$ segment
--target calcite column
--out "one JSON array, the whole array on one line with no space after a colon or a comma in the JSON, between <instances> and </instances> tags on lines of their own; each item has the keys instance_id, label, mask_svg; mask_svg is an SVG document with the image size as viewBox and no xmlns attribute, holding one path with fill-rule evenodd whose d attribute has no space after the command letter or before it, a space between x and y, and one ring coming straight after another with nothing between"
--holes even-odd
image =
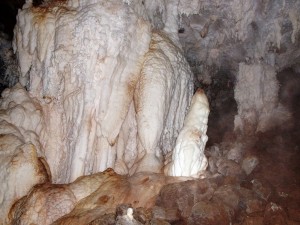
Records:
<instances>
[{"instance_id":1,"label":"calcite column","mask_svg":"<svg viewBox=\"0 0 300 225\"><path fill-rule=\"evenodd\" d=\"M181 176L199 178L206 169L208 165L207 159L204 153L206 143L208 139L207 135L206 135L208 119L209 111L209 104L206 95L202 89L198 89L194 95L191 102L188 113L184 121L184 125L176 141L176 145L172 154L170 162L165 167L164 171L166 175L173 176Z\"/></svg>"},{"instance_id":2,"label":"calcite column","mask_svg":"<svg viewBox=\"0 0 300 225\"><path fill-rule=\"evenodd\" d=\"M289 119L289 113L278 101L278 97L279 85L276 76L275 68L269 65L261 63L251 64L239 63L239 70L237 76L237 80L235 88L235 96L238 106L238 115L236 115L234 123L236 133L243 135L252 135L259 131L263 132L283 123Z\"/></svg>"}]
</instances>

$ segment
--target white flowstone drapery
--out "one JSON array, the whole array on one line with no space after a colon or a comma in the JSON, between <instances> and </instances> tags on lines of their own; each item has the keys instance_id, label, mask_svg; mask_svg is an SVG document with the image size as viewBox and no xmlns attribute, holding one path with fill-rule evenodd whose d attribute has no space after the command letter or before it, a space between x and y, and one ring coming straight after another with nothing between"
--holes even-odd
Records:
<instances>
[{"instance_id":1,"label":"white flowstone drapery","mask_svg":"<svg viewBox=\"0 0 300 225\"><path fill-rule=\"evenodd\" d=\"M116 0L106 1L74 0L46 1L37 6L32 6L32 1L28 0L18 14L14 35L13 47L18 59L21 75L19 84L3 92L0 104L0 136L1 140L0 153L1 168L0 179L0 207L2 211L0 224L8 222L8 211L18 210L22 201L15 202L25 196L34 185L44 183L69 183L83 175L90 175L91 183L97 184L97 179L93 180L93 174L111 167L119 174L133 175L138 172L162 172L166 155L171 155L178 137L176 148L171 158L172 172L165 174L173 176L197 176L206 166L206 159L203 153L207 138L206 133L208 110L208 104L204 93L197 92L192 103L182 132L184 120L192 98L193 90L192 74L178 40L179 14L184 13L198 13L197 1L192 1L192 8L189 1L141 1L137 0L127 1ZM34 202L26 206L31 214L24 213L19 219L23 221L30 221L35 218L35 213L39 214L47 224L72 209L75 198L71 192L66 193L59 192L67 202L61 202L65 211L56 210L53 215L45 215L40 212ZM192 163L193 169L176 162ZM79 192L86 193L86 187L79 185ZM58 190L64 190L63 186L58 185ZM68 196L73 200L68 202Z\"/></svg>"},{"instance_id":2,"label":"white flowstone drapery","mask_svg":"<svg viewBox=\"0 0 300 225\"><path fill-rule=\"evenodd\" d=\"M132 174L143 171L161 172L165 155L173 150L192 96L193 90L191 71L182 53L177 34L178 30L179 14L188 11L192 14L192 9L183 6L190 5L185 1L168 1L164 2L158 1L82 1L48 1L37 7L33 7L31 1L27 2L18 14L14 40L14 49L18 57L21 73L21 84L26 86L31 97L37 99L41 107L43 126L38 130L32 130L39 138L41 149L49 165L55 183L71 182L80 176L94 173L110 167L121 174ZM153 14L160 10L160 15L153 21Z\"/></svg>"}]
</instances>

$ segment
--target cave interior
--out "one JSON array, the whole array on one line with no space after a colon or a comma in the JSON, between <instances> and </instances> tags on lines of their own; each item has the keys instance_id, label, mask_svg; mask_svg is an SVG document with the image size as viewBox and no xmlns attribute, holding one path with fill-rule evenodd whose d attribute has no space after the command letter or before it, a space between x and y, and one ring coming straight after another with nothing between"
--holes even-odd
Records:
<instances>
[{"instance_id":1,"label":"cave interior","mask_svg":"<svg viewBox=\"0 0 300 225\"><path fill-rule=\"evenodd\" d=\"M1 224L120 224L180 224L289 225L300 224L300 2L296 0L194 0L190 1L182 0L113 0L109 1L67 0L2 0L0 4L0 142L0 192ZM196 132L197 140L191 139L190 132Z\"/></svg>"}]
</instances>

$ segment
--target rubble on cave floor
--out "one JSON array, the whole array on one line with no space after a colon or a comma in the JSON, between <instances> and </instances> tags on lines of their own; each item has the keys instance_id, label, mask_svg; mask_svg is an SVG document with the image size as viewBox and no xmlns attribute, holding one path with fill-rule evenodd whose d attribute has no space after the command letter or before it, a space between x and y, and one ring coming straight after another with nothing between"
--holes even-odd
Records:
<instances>
[{"instance_id":1,"label":"rubble on cave floor","mask_svg":"<svg viewBox=\"0 0 300 225\"><path fill-rule=\"evenodd\" d=\"M132 224L137 225L141 224L162 225L172 224L176 225L183 224L219 225L228 224L240 225L281 224L300 224L300 185L298 159L298 147L288 139L279 135L275 136L272 132L259 135L251 140L252 144L245 145L228 143L224 142L218 145L214 145L207 149L207 155L209 159L209 166L204 178L182 181L172 178L168 179L162 175L138 174L130 178L118 175L110 170L104 173L105 179L99 178L103 175L93 175L98 177L98 187L87 196L79 201L73 200L74 205L72 210L52 224L71 224L107 225L114 224L123 225ZM26 207L36 208L30 196L22 200L19 209L14 209L14 215L20 218L21 213L26 214ZM46 186L50 184L36 186L31 192L32 197L34 192L44 195L45 203L52 196ZM83 188L88 182L81 180L81 184L77 181L69 185L72 191L79 190L77 187ZM59 206L59 201L53 201L51 206L48 205L48 213ZM143 206L143 201L151 204ZM245 160L252 162L246 165ZM143 193L148 196L143 198ZM108 184L110 179L112 185ZM158 184L157 188L153 187Z\"/></svg>"}]
</instances>

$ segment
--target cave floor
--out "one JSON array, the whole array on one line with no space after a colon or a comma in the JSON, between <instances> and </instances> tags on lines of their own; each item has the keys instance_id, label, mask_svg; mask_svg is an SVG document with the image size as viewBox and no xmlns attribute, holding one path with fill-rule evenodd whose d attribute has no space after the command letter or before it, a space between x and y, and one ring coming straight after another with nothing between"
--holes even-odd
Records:
<instances>
[{"instance_id":1,"label":"cave floor","mask_svg":"<svg viewBox=\"0 0 300 225\"><path fill-rule=\"evenodd\" d=\"M293 118L288 128L277 127L265 133L258 134L255 138L255 143L245 154L255 155L259 160L259 164L249 176L245 180L241 182L241 186L249 187L251 184L253 187L253 181L258 180L263 184L262 192L270 189L270 194L267 199L267 202L271 202L276 204L281 207L281 211L278 215L274 214L273 220L270 223L263 220L259 220L255 222L243 223L244 224L258 224L262 221L266 224L300 224L300 103L298 100L298 95L293 97L292 105L289 107L292 113ZM260 213L260 216L266 216L267 208L264 213Z\"/></svg>"},{"instance_id":2,"label":"cave floor","mask_svg":"<svg viewBox=\"0 0 300 225\"><path fill-rule=\"evenodd\" d=\"M248 153L253 154L259 159L259 164L252 173L245 180L241 182L241 185L246 187L253 186L253 181L258 180L262 183L261 192L267 192L270 188L269 196L266 196L268 202L272 202L281 207L283 211L276 215L275 214L271 224L300 224L300 164L299 133L299 126L295 126L297 127L287 132L277 132L280 130L273 130L263 134L258 135L256 144L250 149ZM260 216L265 216L266 212L260 214ZM260 224L258 220L252 224ZM247 225L252 223L243 223Z\"/></svg>"}]
</instances>

